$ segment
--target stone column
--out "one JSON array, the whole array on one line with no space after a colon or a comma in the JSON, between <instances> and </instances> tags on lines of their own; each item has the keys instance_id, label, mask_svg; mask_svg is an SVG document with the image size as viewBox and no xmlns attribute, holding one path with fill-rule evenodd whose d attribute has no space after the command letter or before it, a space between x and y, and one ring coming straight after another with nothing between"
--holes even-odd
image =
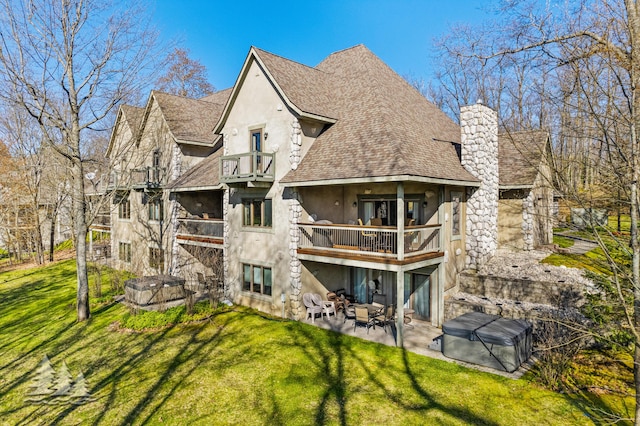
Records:
<instances>
[{"instance_id":1,"label":"stone column","mask_svg":"<svg viewBox=\"0 0 640 426\"><path fill-rule=\"evenodd\" d=\"M466 262L468 267L478 268L488 261L494 254L497 247L497 225L499 186L498 163L498 136L497 113L479 102L474 105L461 108L461 157L462 165L473 175L482 181L478 189L468 194L466 206L466 249L467 253Z\"/></svg>"}]
</instances>

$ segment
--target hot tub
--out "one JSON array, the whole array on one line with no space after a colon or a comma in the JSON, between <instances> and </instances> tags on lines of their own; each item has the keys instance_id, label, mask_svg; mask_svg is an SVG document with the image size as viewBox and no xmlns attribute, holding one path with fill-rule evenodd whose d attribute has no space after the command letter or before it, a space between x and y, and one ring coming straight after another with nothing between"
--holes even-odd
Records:
<instances>
[{"instance_id":1,"label":"hot tub","mask_svg":"<svg viewBox=\"0 0 640 426\"><path fill-rule=\"evenodd\" d=\"M125 300L130 303L139 306L145 306L165 303L171 301L185 298L185 279L167 275L158 275L154 276L148 276L141 278L132 279L125 281Z\"/></svg>"},{"instance_id":2,"label":"hot tub","mask_svg":"<svg viewBox=\"0 0 640 426\"><path fill-rule=\"evenodd\" d=\"M470 312L446 322L442 325L443 333L442 352L447 357L504 371L511 372L516 370L530 357L532 350L532 326L529 322L519 319L508 319L479 312Z\"/></svg>"}]
</instances>

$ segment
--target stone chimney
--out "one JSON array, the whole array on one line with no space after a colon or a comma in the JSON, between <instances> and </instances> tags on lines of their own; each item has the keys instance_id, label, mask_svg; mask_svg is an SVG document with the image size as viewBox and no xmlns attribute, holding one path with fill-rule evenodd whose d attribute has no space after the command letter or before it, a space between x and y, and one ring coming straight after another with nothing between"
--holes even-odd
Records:
<instances>
[{"instance_id":1,"label":"stone chimney","mask_svg":"<svg viewBox=\"0 0 640 426\"><path fill-rule=\"evenodd\" d=\"M479 102L474 105L462 107L460 120L461 130L461 161L463 166L473 175L482 181L479 188L470 191L467 196L466 211L466 262L468 267L478 269L490 259L495 253L498 235L497 226L499 187L498 160L498 136L497 113Z\"/></svg>"}]
</instances>

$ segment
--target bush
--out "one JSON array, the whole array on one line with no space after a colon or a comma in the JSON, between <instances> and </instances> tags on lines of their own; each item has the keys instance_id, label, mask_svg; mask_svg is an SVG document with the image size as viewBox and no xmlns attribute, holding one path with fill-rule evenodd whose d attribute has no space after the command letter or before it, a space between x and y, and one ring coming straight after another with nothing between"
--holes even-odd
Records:
<instances>
[{"instance_id":1,"label":"bush","mask_svg":"<svg viewBox=\"0 0 640 426\"><path fill-rule=\"evenodd\" d=\"M155 311L139 311L134 314L126 314L120 323L122 328L138 331L153 330L173 325L195 321L199 321L210 317L214 311L210 306L208 302L200 302L193 305L193 314L188 314L185 306L179 306L170 308L163 312Z\"/></svg>"}]
</instances>

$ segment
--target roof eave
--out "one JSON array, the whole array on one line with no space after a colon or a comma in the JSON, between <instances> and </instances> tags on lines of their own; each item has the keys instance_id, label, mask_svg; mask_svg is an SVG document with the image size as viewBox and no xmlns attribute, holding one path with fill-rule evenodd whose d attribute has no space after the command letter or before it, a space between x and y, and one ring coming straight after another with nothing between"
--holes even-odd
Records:
<instances>
[{"instance_id":1,"label":"roof eave","mask_svg":"<svg viewBox=\"0 0 640 426\"><path fill-rule=\"evenodd\" d=\"M476 187L480 186L480 181L475 181L455 180L438 178L407 175L399 175L395 176L363 177L354 178L316 180L308 181L286 182L280 182L285 187L303 187L320 186L343 185L353 184L372 183L399 182L415 182L455 186L461 186Z\"/></svg>"},{"instance_id":2,"label":"roof eave","mask_svg":"<svg viewBox=\"0 0 640 426\"><path fill-rule=\"evenodd\" d=\"M203 186L187 187L183 187L171 188L170 191L171 193L186 192L210 191L217 190L221 190L225 188L224 184L221 183L216 185Z\"/></svg>"}]
</instances>

